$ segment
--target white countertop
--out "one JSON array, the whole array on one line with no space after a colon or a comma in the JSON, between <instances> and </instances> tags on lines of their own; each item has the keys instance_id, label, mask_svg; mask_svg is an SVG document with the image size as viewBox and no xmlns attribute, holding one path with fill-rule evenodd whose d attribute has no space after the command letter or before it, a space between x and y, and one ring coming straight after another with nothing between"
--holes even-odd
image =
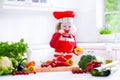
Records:
<instances>
[{"instance_id":1,"label":"white countertop","mask_svg":"<svg viewBox=\"0 0 120 80\"><path fill-rule=\"evenodd\" d=\"M94 48L95 49L106 49L106 47L111 47L111 48L116 50L120 50L120 43L116 44L118 43L77 43L77 46L82 47L86 49ZM43 44L45 45L41 44L43 45L39 44L31 44L29 45L33 50L46 49L46 48L49 49L47 48L52 49L49 45L50 44Z\"/></svg>"},{"instance_id":2,"label":"white countertop","mask_svg":"<svg viewBox=\"0 0 120 80\"><path fill-rule=\"evenodd\" d=\"M114 59L116 59L120 60L118 53L119 53L120 49L120 44L110 43L77 43L77 46L82 47L85 49L86 53L90 50L91 52L96 54L96 53L100 52L98 53L103 53L99 55L102 56L107 56L105 54L106 52L104 51L109 51L113 50L115 54L114 53L114 57L113 55ZM31 59L37 61L38 64L40 61L45 61L49 59L52 59L53 58L54 50L55 49L51 48L49 44L30 44L30 48L32 49L32 53L31 57L32 55ZM78 57L75 56L73 57L76 63L78 62L80 56ZM96 51L93 51L94 50Z\"/></svg>"},{"instance_id":3,"label":"white countertop","mask_svg":"<svg viewBox=\"0 0 120 80\"><path fill-rule=\"evenodd\" d=\"M103 50L107 48L108 47L114 50L120 50L120 43L116 44L118 43L77 43L77 47L78 46L82 47L86 49L92 49L90 48L94 49L92 48L97 49L102 49Z\"/></svg>"},{"instance_id":4,"label":"white countertop","mask_svg":"<svg viewBox=\"0 0 120 80\"><path fill-rule=\"evenodd\" d=\"M106 77L94 77L89 74L90 73L78 74L72 74L72 72L71 71L59 72L40 72L35 74L23 75L15 75L17 76L10 75L4 76L0 76L0 80L120 80L120 73L119 75L120 71L119 69L118 71L117 71L114 73Z\"/></svg>"}]
</instances>

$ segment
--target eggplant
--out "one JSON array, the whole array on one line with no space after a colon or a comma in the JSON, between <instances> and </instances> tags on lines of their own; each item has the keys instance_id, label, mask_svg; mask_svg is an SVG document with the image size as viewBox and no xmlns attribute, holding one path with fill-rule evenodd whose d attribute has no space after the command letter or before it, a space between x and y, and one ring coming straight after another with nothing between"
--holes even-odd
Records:
<instances>
[{"instance_id":1,"label":"eggplant","mask_svg":"<svg viewBox=\"0 0 120 80\"><path fill-rule=\"evenodd\" d=\"M17 68L17 71L22 71L26 68L21 64L19 64Z\"/></svg>"}]
</instances>

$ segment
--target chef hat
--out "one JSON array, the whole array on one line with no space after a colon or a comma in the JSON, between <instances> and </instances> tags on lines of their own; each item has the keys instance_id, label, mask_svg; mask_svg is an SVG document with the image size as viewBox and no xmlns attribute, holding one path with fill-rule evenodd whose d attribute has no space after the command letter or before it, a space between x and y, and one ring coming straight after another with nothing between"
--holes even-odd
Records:
<instances>
[{"instance_id":1,"label":"chef hat","mask_svg":"<svg viewBox=\"0 0 120 80\"><path fill-rule=\"evenodd\" d=\"M73 22L73 19L75 15L73 11L56 11L54 12L53 13L54 17L60 21L58 22Z\"/></svg>"}]
</instances>

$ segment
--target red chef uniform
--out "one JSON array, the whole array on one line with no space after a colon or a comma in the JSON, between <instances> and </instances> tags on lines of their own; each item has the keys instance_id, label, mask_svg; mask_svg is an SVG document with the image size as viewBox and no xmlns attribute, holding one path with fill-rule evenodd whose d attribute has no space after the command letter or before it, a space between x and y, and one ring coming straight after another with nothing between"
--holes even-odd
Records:
<instances>
[{"instance_id":1,"label":"red chef uniform","mask_svg":"<svg viewBox=\"0 0 120 80\"><path fill-rule=\"evenodd\" d=\"M50 43L50 46L53 48L55 48L55 52L60 52L69 53L73 52L73 50L76 46L76 41L74 36L73 35L67 36L63 36L63 35L59 33L55 33L52 37L52 39Z\"/></svg>"},{"instance_id":2,"label":"red chef uniform","mask_svg":"<svg viewBox=\"0 0 120 80\"><path fill-rule=\"evenodd\" d=\"M55 52L72 53L73 51L73 50L76 46L76 40L74 35L70 34L68 35L70 36L65 36L62 34L58 32L54 33L50 42L50 46L55 49ZM59 20L59 22L62 22L60 23L65 22L73 22L74 15L73 11L66 11L62 12L54 12L53 14L55 18Z\"/></svg>"}]
</instances>

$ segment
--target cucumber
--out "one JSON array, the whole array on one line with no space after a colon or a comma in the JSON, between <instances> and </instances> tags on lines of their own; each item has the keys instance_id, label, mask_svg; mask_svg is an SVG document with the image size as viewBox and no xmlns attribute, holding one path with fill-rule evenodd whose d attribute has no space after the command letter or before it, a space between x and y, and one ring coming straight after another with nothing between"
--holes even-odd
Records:
<instances>
[{"instance_id":1,"label":"cucumber","mask_svg":"<svg viewBox=\"0 0 120 80\"><path fill-rule=\"evenodd\" d=\"M111 70L109 69L107 69L100 71L96 69L92 69L90 73L92 76L101 76L99 77L109 76L111 72Z\"/></svg>"},{"instance_id":2,"label":"cucumber","mask_svg":"<svg viewBox=\"0 0 120 80\"><path fill-rule=\"evenodd\" d=\"M106 76L110 75L111 71L110 73L110 70L104 70L106 71L99 72L99 76Z\"/></svg>"},{"instance_id":3,"label":"cucumber","mask_svg":"<svg viewBox=\"0 0 120 80\"><path fill-rule=\"evenodd\" d=\"M92 76L98 76L99 71L96 69L92 69L90 73L91 73Z\"/></svg>"}]
</instances>

